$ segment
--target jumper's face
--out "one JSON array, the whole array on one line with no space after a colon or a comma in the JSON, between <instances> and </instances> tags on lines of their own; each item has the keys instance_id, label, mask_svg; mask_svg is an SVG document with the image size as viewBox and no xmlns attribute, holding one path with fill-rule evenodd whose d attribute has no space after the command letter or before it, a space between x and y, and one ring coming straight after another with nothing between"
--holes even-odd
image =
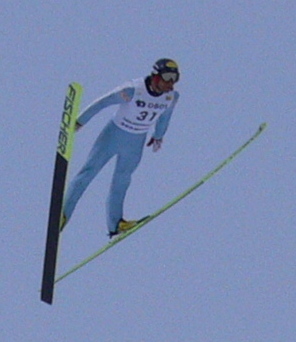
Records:
<instances>
[{"instance_id":1,"label":"jumper's face","mask_svg":"<svg viewBox=\"0 0 296 342\"><path fill-rule=\"evenodd\" d=\"M162 90L161 91L165 93L173 90L173 88L174 82L172 80L166 81L161 78L163 77L161 77L158 83L158 87Z\"/></svg>"},{"instance_id":2,"label":"jumper's face","mask_svg":"<svg viewBox=\"0 0 296 342\"><path fill-rule=\"evenodd\" d=\"M155 91L159 93L166 93L173 90L173 88L175 81L171 78L168 80L167 81L163 79L161 75L155 75L153 78L152 82L152 86Z\"/></svg>"}]
</instances>

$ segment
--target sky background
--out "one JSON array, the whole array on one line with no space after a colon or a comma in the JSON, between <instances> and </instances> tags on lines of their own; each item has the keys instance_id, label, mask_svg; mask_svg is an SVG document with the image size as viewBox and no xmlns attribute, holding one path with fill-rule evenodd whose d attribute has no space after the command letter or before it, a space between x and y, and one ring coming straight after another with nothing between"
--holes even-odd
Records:
<instances>
[{"instance_id":1,"label":"sky background","mask_svg":"<svg viewBox=\"0 0 296 342\"><path fill-rule=\"evenodd\" d=\"M296 2L292 0L155 1L78 0L74 1L2 1L0 15L1 198L0 205L1 238L0 243L0 342L217 342L294 342L296 334L295 199L296 143L295 112ZM40 301L40 289L53 170L59 125L67 84L75 80L84 86L83 108L99 96L130 79L148 75L154 62L161 57L173 58L180 64L181 78L176 87L181 95L161 150L156 154L146 147L142 161L135 174L125 202L125 216L129 219L139 218L156 210L204 176L250 137L263 121L269 123L266 132L230 165L179 204L103 255L56 286L54 304L50 306ZM62 273L107 243L105 219L105 202L114 166L112 160L89 187L62 236L60 247L58 274ZM77 134L70 178L74 176L84 162L95 139L114 112L115 107L104 110Z\"/></svg>"}]
</instances>

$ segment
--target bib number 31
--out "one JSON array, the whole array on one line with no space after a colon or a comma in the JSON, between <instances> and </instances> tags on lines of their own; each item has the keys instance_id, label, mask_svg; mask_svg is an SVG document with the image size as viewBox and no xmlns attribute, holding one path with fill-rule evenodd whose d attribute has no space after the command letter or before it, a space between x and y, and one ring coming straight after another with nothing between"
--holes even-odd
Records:
<instances>
[{"instance_id":1,"label":"bib number 31","mask_svg":"<svg viewBox=\"0 0 296 342\"><path fill-rule=\"evenodd\" d=\"M139 113L139 116L137 116L137 120L142 121L153 121L156 116L157 116L157 112L150 113L147 111L143 111Z\"/></svg>"}]
</instances>

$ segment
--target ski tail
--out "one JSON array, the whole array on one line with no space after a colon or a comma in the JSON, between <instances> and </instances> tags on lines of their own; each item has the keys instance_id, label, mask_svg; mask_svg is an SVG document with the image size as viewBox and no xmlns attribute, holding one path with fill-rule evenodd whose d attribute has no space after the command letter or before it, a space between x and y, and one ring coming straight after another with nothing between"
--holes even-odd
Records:
<instances>
[{"instance_id":1,"label":"ski tail","mask_svg":"<svg viewBox=\"0 0 296 342\"><path fill-rule=\"evenodd\" d=\"M62 213L63 201L69 164L72 155L75 131L75 126L83 90L81 85L77 83L71 83L68 87L64 103L62 118L60 126L54 171L48 223L46 245L43 272L41 294L41 300L51 305L53 300L54 282L58 249L60 226L60 221Z\"/></svg>"}]
</instances>

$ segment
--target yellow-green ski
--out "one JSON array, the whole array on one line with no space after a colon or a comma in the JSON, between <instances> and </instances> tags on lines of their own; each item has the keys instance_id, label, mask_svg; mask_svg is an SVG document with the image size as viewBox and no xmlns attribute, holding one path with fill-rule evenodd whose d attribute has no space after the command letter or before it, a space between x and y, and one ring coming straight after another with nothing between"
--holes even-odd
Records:
<instances>
[{"instance_id":1,"label":"yellow-green ski","mask_svg":"<svg viewBox=\"0 0 296 342\"><path fill-rule=\"evenodd\" d=\"M133 228L125 233L120 234L119 236L115 238L92 255L75 266L67 272L60 276L55 280L55 284L76 271L105 252L109 249L135 232L163 213L176 204L195 190L211 178L216 174L224 167L228 164L236 157L249 145L264 131L268 124L262 123L259 128L254 135L249 138L246 142L227 158L214 169L203 177L203 178L189 188L171 201L155 212L149 216L139 221L139 223Z\"/></svg>"}]
</instances>

